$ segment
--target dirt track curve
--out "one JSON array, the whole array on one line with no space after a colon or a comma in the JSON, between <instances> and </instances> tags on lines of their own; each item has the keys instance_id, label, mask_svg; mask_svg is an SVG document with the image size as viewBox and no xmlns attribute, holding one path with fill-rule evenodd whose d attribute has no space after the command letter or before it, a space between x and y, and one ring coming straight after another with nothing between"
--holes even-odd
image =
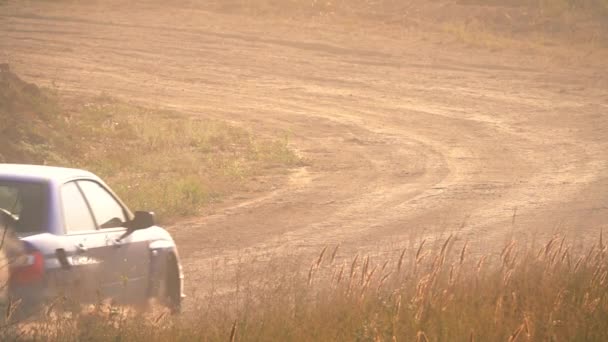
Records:
<instances>
[{"instance_id":1,"label":"dirt track curve","mask_svg":"<svg viewBox=\"0 0 608 342\"><path fill-rule=\"evenodd\" d=\"M427 42L415 34L363 34L346 28L274 22L195 10L158 9L153 6L127 10L120 6L88 7L37 4L38 8L15 4L0 9L0 58L27 79L78 93L99 94L102 90L122 98L228 120L264 133L290 132L291 143L308 162L307 166L294 170L284 184L271 193L245 194L208 216L191 220L173 228L186 268L189 294L207 281L210 265L249 256L261 259L271 254L306 263L326 245L341 245L342 253L390 250L420 239L457 232L459 239L470 239L479 251L515 237L528 241L558 231L579 238L595 237L608 220L608 72L604 70L557 68L531 56L462 49L455 45Z\"/></svg>"}]
</instances>

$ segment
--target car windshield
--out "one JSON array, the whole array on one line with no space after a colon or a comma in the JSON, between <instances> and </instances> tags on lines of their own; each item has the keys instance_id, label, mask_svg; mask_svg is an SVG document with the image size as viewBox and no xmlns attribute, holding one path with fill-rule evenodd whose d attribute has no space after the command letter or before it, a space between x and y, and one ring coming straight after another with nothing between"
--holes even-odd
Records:
<instances>
[{"instance_id":1,"label":"car windshield","mask_svg":"<svg viewBox=\"0 0 608 342\"><path fill-rule=\"evenodd\" d=\"M48 192L47 188L44 184L31 182L22 182L6 181L0 180L0 229L4 229L3 225L14 230L18 233L36 233L45 231L47 224Z\"/></svg>"}]
</instances>

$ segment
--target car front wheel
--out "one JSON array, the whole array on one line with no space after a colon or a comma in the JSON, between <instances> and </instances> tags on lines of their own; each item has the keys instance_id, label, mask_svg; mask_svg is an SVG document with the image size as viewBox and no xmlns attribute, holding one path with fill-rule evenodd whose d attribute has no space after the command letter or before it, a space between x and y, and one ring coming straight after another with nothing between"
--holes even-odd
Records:
<instances>
[{"instance_id":1,"label":"car front wheel","mask_svg":"<svg viewBox=\"0 0 608 342\"><path fill-rule=\"evenodd\" d=\"M176 256L172 253L170 253L167 258L166 270L165 275L165 286L164 301L166 306L170 309L171 313L176 314L180 313L181 309L181 282L179 269L178 262Z\"/></svg>"}]
</instances>

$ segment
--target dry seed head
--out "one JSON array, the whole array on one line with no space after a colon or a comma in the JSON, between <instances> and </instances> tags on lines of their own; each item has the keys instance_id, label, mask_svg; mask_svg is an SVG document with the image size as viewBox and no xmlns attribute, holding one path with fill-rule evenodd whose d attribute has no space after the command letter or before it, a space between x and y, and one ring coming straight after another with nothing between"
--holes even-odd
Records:
<instances>
[{"instance_id":1,"label":"dry seed head","mask_svg":"<svg viewBox=\"0 0 608 342\"><path fill-rule=\"evenodd\" d=\"M402 300L402 297L400 293L396 298L395 301L395 305L394 316L395 320L398 319L399 314L400 312Z\"/></svg>"},{"instance_id":2,"label":"dry seed head","mask_svg":"<svg viewBox=\"0 0 608 342\"><path fill-rule=\"evenodd\" d=\"M46 311L45 315L48 319L50 317L53 310L61 298L60 296L59 298L55 299L48 307ZM4 289L4 286L1 288Z\"/></svg>"},{"instance_id":3,"label":"dry seed head","mask_svg":"<svg viewBox=\"0 0 608 342\"><path fill-rule=\"evenodd\" d=\"M337 244L333 252L332 253L331 259L330 263L333 264L334 261L337 254L338 250L340 246L340 244Z\"/></svg>"},{"instance_id":4,"label":"dry seed head","mask_svg":"<svg viewBox=\"0 0 608 342\"><path fill-rule=\"evenodd\" d=\"M593 313L596 310L601 298L599 298L591 299L591 296L589 292L586 292L584 296L583 302L583 306L589 313Z\"/></svg>"},{"instance_id":5,"label":"dry seed head","mask_svg":"<svg viewBox=\"0 0 608 342\"><path fill-rule=\"evenodd\" d=\"M454 285L455 280L454 273L454 266L453 263L450 267L450 270L448 284L450 287Z\"/></svg>"},{"instance_id":6,"label":"dry seed head","mask_svg":"<svg viewBox=\"0 0 608 342\"><path fill-rule=\"evenodd\" d=\"M449 243L452 239L453 235L451 233L450 235L446 240L443 245L440 253L443 255L445 255L447 248L447 247Z\"/></svg>"},{"instance_id":7,"label":"dry seed head","mask_svg":"<svg viewBox=\"0 0 608 342\"><path fill-rule=\"evenodd\" d=\"M430 250L425 252L424 252L420 254L420 256L416 259L416 263L415 266L419 266L426 257L427 255L431 255L433 253Z\"/></svg>"},{"instance_id":8,"label":"dry seed head","mask_svg":"<svg viewBox=\"0 0 608 342\"><path fill-rule=\"evenodd\" d=\"M21 304L22 299L14 300L10 297L9 300L7 307L6 305L5 318L9 322L14 313L18 308Z\"/></svg>"},{"instance_id":9,"label":"dry seed head","mask_svg":"<svg viewBox=\"0 0 608 342\"><path fill-rule=\"evenodd\" d=\"M388 278L392 273L390 270L389 272L382 277L379 282L377 289L379 291L382 286Z\"/></svg>"},{"instance_id":10,"label":"dry seed head","mask_svg":"<svg viewBox=\"0 0 608 342\"><path fill-rule=\"evenodd\" d=\"M365 298L365 294L367 287L366 285L365 285L361 287L358 300L359 300L359 304L363 304L362 303Z\"/></svg>"},{"instance_id":11,"label":"dry seed head","mask_svg":"<svg viewBox=\"0 0 608 342\"><path fill-rule=\"evenodd\" d=\"M441 264L441 254L437 254L436 256L435 254L435 259L433 260L432 269L433 272L437 272L435 271L440 268Z\"/></svg>"},{"instance_id":12,"label":"dry seed head","mask_svg":"<svg viewBox=\"0 0 608 342\"><path fill-rule=\"evenodd\" d=\"M353 279L352 277L349 281L347 289L347 296L350 296L351 292L352 294L353 288Z\"/></svg>"},{"instance_id":13,"label":"dry seed head","mask_svg":"<svg viewBox=\"0 0 608 342\"><path fill-rule=\"evenodd\" d=\"M500 320L501 322L502 316L503 298L504 297L500 296L497 301L495 307L494 320L494 324L497 325Z\"/></svg>"},{"instance_id":14,"label":"dry seed head","mask_svg":"<svg viewBox=\"0 0 608 342\"><path fill-rule=\"evenodd\" d=\"M162 312L154 321L155 324L158 324L161 320L161 319L165 317L167 313L166 312Z\"/></svg>"},{"instance_id":15,"label":"dry seed head","mask_svg":"<svg viewBox=\"0 0 608 342\"><path fill-rule=\"evenodd\" d=\"M237 324L237 320L235 320L232 325L231 331L230 334L230 342L235 342L236 340Z\"/></svg>"},{"instance_id":16,"label":"dry seed head","mask_svg":"<svg viewBox=\"0 0 608 342\"><path fill-rule=\"evenodd\" d=\"M561 240L560 245L558 249L559 252L561 253L562 250L564 245L565 240L565 236L563 236Z\"/></svg>"},{"instance_id":17,"label":"dry seed head","mask_svg":"<svg viewBox=\"0 0 608 342\"><path fill-rule=\"evenodd\" d=\"M339 284L340 283L342 279L345 266L345 264L343 263L338 274L338 275L337 279L336 284Z\"/></svg>"},{"instance_id":18,"label":"dry seed head","mask_svg":"<svg viewBox=\"0 0 608 342\"><path fill-rule=\"evenodd\" d=\"M516 243L515 241L511 241L508 245L503 251L501 255L503 262L503 267L508 268L512 267L514 263L515 257L513 256L513 252L516 248Z\"/></svg>"},{"instance_id":19,"label":"dry seed head","mask_svg":"<svg viewBox=\"0 0 608 342\"><path fill-rule=\"evenodd\" d=\"M477 265L477 274L479 275L481 272L481 270L485 260L488 257L485 255L481 257Z\"/></svg>"},{"instance_id":20,"label":"dry seed head","mask_svg":"<svg viewBox=\"0 0 608 342\"><path fill-rule=\"evenodd\" d=\"M503 247L503 251L502 249L500 256L501 254L501 258L504 258L504 256L509 248L514 244L514 242L512 239L508 244Z\"/></svg>"},{"instance_id":21,"label":"dry seed head","mask_svg":"<svg viewBox=\"0 0 608 342\"><path fill-rule=\"evenodd\" d=\"M529 340L532 334L532 326L531 321L528 314L525 314L524 317L524 323L523 321L524 326L524 330L528 339Z\"/></svg>"},{"instance_id":22,"label":"dry seed head","mask_svg":"<svg viewBox=\"0 0 608 342\"><path fill-rule=\"evenodd\" d=\"M414 298L412 299L414 303L420 303L424 301L428 292L427 290L429 289L432 282L432 276L431 274L427 274L420 279L416 287L416 294Z\"/></svg>"},{"instance_id":23,"label":"dry seed head","mask_svg":"<svg viewBox=\"0 0 608 342\"><path fill-rule=\"evenodd\" d=\"M319 267L323 259L323 257L327 249L327 246L325 246L322 250L320 254L316 263L316 267Z\"/></svg>"},{"instance_id":24,"label":"dry seed head","mask_svg":"<svg viewBox=\"0 0 608 342\"><path fill-rule=\"evenodd\" d=\"M592 258L593 254L595 250L595 246L592 246L588 254L587 255L584 260L585 266L589 266L590 261Z\"/></svg>"},{"instance_id":25,"label":"dry seed head","mask_svg":"<svg viewBox=\"0 0 608 342\"><path fill-rule=\"evenodd\" d=\"M414 320L417 322L419 322L421 321L424 314L424 306L422 305L420 305L417 310L414 316Z\"/></svg>"},{"instance_id":26,"label":"dry seed head","mask_svg":"<svg viewBox=\"0 0 608 342\"><path fill-rule=\"evenodd\" d=\"M351 280L353 278L355 270L359 256L358 253L353 260L351 265L350 276L349 276Z\"/></svg>"},{"instance_id":27,"label":"dry seed head","mask_svg":"<svg viewBox=\"0 0 608 342\"><path fill-rule=\"evenodd\" d=\"M367 255L364 262L361 275L361 285L363 285L365 281L365 277L366 278L369 265L369 255Z\"/></svg>"},{"instance_id":28,"label":"dry seed head","mask_svg":"<svg viewBox=\"0 0 608 342\"><path fill-rule=\"evenodd\" d=\"M601 298L596 298L592 300L591 300L587 303L586 308L587 309L589 313L594 313L599 305L600 301Z\"/></svg>"},{"instance_id":29,"label":"dry seed head","mask_svg":"<svg viewBox=\"0 0 608 342\"><path fill-rule=\"evenodd\" d=\"M554 303L553 310L551 311L555 312L559 311L563 302L565 296L568 292L567 290L563 289L561 290L560 290Z\"/></svg>"},{"instance_id":30,"label":"dry seed head","mask_svg":"<svg viewBox=\"0 0 608 342\"><path fill-rule=\"evenodd\" d=\"M429 341L426 335L423 331L418 331L416 338L416 342L427 342Z\"/></svg>"},{"instance_id":31,"label":"dry seed head","mask_svg":"<svg viewBox=\"0 0 608 342\"><path fill-rule=\"evenodd\" d=\"M574 267L573 273L574 272L575 272L575 274L584 259L584 258L582 255L577 261Z\"/></svg>"},{"instance_id":32,"label":"dry seed head","mask_svg":"<svg viewBox=\"0 0 608 342\"><path fill-rule=\"evenodd\" d=\"M604 275L604 267L600 266L597 266L593 274L592 281L591 279L591 284L593 284L597 286L599 284L601 284L601 280Z\"/></svg>"},{"instance_id":33,"label":"dry seed head","mask_svg":"<svg viewBox=\"0 0 608 342\"><path fill-rule=\"evenodd\" d=\"M467 250L468 244L468 239L464 244L460 254L460 264L462 265L464 261L465 257L465 254Z\"/></svg>"},{"instance_id":34,"label":"dry seed head","mask_svg":"<svg viewBox=\"0 0 608 342\"><path fill-rule=\"evenodd\" d=\"M377 269L377 266L375 266L371 271L367 277L366 281L365 282L365 286L367 286L369 285L374 274Z\"/></svg>"},{"instance_id":35,"label":"dry seed head","mask_svg":"<svg viewBox=\"0 0 608 342\"><path fill-rule=\"evenodd\" d=\"M450 293L446 290L445 289L443 300L444 298L443 304L441 310L445 312L446 311L447 311L449 305L454 301L455 295L454 293Z\"/></svg>"},{"instance_id":36,"label":"dry seed head","mask_svg":"<svg viewBox=\"0 0 608 342\"><path fill-rule=\"evenodd\" d=\"M569 252L570 246L567 246L562 255L560 259L560 264L564 265L564 260L568 261L567 262L568 268L570 268L570 261Z\"/></svg>"},{"instance_id":37,"label":"dry seed head","mask_svg":"<svg viewBox=\"0 0 608 342\"><path fill-rule=\"evenodd\" d=\"M558 236L555 236L551 238L545 247L544 254L545 257L547 257L551 250L555 242L558 238Z\"/></svg>"},{"instance_id":38,"label":"dry seed head","mask_svg":"<svg viewBox=\"0 0 608 342\"><path fill-rule=\"evenodd\" d=\"M401 253L400 256L397 266L397 271L400 271L403 263L404 256L406 252L407 248L404 248Z\"/></svg>"},{"instance_id":39,"label":"dry seed head","mask_svg":"<svg viewBox=\"0 0 608 342\"><path fill-rule=\"evenodd\" d=\"M541 247L538 252L536 257L539 261L540 260L543 253L545 249L545 247Z\"/></svg>"},{"instance_id":40,"label":"dry seed head","mask_svg":"<svg viewBox=\"0 0 608 342\"><path fill-rule=\"evenodd\" d=\"M525 327L524 328L524 324L521 324L511 335L508 340L508 342L513 342L517 341L521 333Z\"/></svg>"},{"instance_id":41,"label":"dry seed head","mask_svg":"<svg viewBox=\"0 0 608 342\"><path fill-rule=\"evenodd\" d=\"M312 263L309 270L307 282L309 286L312 284L312 279L314 271L315 265L315 263Z\"/></svg>"},{"instance_id":42,"label":"dry seed head","mask_svg":"<svg viewBox=\"0 0 608 342\"><path fill-rule=\"evenodd\" d=\"M517 212L518 208L516 207L515 207L513 212L512 221L512 226L516 225L515 224L516 216L517 216Z\"/></svg>"},{"instance_id":43,"label":"dry seed head","mask_svg":"<svg viewBox=\"0 0 608 342\"><path fill-rule=\"evenodd\" d=\"M442 267L445 261L446 255L447 253L447 249L451 240L452 240L453 235L450 235L445 241L440 251L435 260L434 268L438 269Z\"/></svg>"},{"instance_id":44,"label":"dry seed head","mask_svg":"<svg viewBox=\"0 0 608 342\"><path fill-rule=\"evenodd\" d=\"M513 304L516 306L518 301L518 297L516 292L514 290L512 293L511 291L511 296Z\"/></svg>"},{"instance_id":45,"label":"dry seed head","mask_svg":"<svg viewBox=\"0 0 608 342\"><path fill-rule=\"evenodd\" d=\"M388 265L389 261L390 260L386 260L382 267L381 266L381 271L384 271L385 270L387 265Z\"/></svg>"},{"instance_id":46,"label":"dry seed head","mask_svg":"<svg viewBox=\"0 0 608 342\"><path fill-rule=\"evenodd\" d=\"M606 284L606 280L608 276L608 271L604 271L600 279L600 282L599 282L601 286L604 286Z\"/></svg>"},{"instance_id":47,"label":"dry seed head","mask_svg":"<svg viewBox=\"0 0 608 342\"><path fill-rule=\"evenodd\" d=\"M561 252L561 246L560 249L556 250L553 254L550 260L549 266L555 266L556 264L557 257Z\"/></svg>"},{"instance_id":48,"label":"dry seed head","mask_svg":"<svg viewBox=\"0 0 608 342\"><path fill-rule=\"evenodd\" d=\"M421 243L417 251L416 256L416 263L418 263L420 259L421 252L424 245L425 245L426 239L424 239Z\"/></svg>"}]
</instances>

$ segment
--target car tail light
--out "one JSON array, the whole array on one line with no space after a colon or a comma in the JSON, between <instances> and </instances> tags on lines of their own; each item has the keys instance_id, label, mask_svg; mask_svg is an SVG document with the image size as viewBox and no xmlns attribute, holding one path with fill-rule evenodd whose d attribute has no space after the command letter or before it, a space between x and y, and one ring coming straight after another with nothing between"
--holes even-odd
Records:
<instances>
[{"instance_id":1,"label":"car tail light","mask_svg":"<svg viewBox=\"0 0 608 342\"><path fill-rule=\"evenodd\" d=\"M27 245L25 253L15 258L10 265L10 283L16 285L21 285L33 283L41 281L43 279L45 271L44 258L43 254L39 250L34 250L28 246Z\"/></svg>"}]
</instances>

